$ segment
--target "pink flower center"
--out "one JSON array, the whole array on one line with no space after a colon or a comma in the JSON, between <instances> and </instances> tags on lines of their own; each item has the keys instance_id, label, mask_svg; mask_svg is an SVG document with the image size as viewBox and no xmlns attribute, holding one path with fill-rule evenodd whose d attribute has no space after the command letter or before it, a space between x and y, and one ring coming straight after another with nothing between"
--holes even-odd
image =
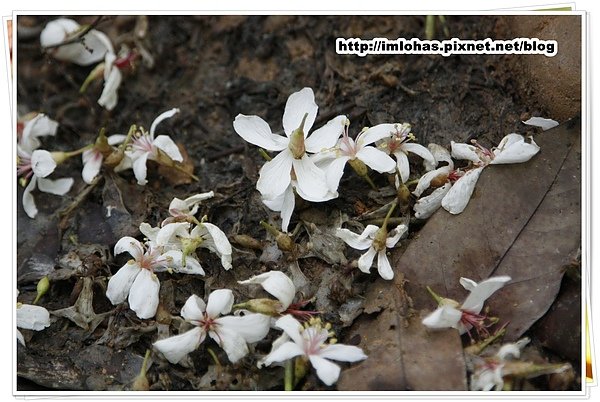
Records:
<instances>
[{"instance_id":1,"label":"pink flower center","mask_svg":"<svg viewBox=\"0 0 600 402\"><path fill-rule=\"evenodd\" d=\"M137 262L142 269L146 269L153 272L155 268L162 266L167 266L167 259L161 256L160 251L150 248L145 254L143 254Z\"/></svg>"},{"instance_id":2,"label":"pink flower center","mask_svg":"<svg viewBox=\"0 0 600 402\"><path fill-rule=\"evenodd\" d=\"M474 328L480 338L484 338L491 336L487 328L493 324L486 324L486 320L488 320L488 316L464 310L461 310L462 313L460 321L465 327L470 338L473 340L472 334L470 330Z\"/></svg>"},{"instance_id":3,"label":"pink flower center","mask_svg":"<svg viewBox=\"0 0 600 402\"><path fill-rule=\"evenodd\" d=\"M17 170L17 175L20 176L24 176L22 177L28 178L33 175L32 165L31 161L31 157L22 153L18 155Z\"/></svg>"},{"instance_id":4,"label":"pink flower center","mask_svg":"<svg viewBox=\"0 0 600 402\"><path fill-rule=\"evenodd\" d=\"M327 330L322 328L309 327L305 329L301 332L305 342L304 345L304 351L307 356L319 354L321 350L321 346L325 343L329 335Z\"/></svg>"},{"instance_id":5,"label":"pink flower center","mask_svg":"<svg viewBox=\"0 0 600 402\"><path fill-rule=\"evenodd\" d=\"M149 134L145 133L140 136L135 138L132 143L132 148L137 151L145 152L149 152L153 153L155 149L154 145L153 144L153 140L150 136Z\"/></svg>"}]
</instances>

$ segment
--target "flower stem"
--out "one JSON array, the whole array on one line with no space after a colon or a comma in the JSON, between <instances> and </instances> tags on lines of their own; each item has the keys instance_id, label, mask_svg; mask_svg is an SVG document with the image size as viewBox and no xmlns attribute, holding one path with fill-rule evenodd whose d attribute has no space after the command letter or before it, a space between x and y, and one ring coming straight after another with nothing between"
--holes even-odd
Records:
<instances>
[{"instance_id":1,"label":"flower stem","mask_svg":"<svg viewBox=\"0 0 600 402\"><path fill-rule=\"evenodd\" d=\"M442 298L438 295L428 286L427 285L427 289L430 294L438 304L441 304L442 300Z\"/></svg>"},{"instance_id":2,"label":"flower stem","mask_svg":"<svg viewBox=\"0 0 600 402\"><path fill-rule=\"evenodd\" d=\"M264 149L260 148L259 147L258 153L267 161L271 161L272 159L273 158L269 155L267 153Z\"/></svg>"},{"instance_id":3,"label":"flower stem","mask_svg":"<svg viewBox=\"0 0 600 402\"><path fill-rule=\"evenodd\" d=\"M218 368L222 367L222 366L215 352L209 347L207 347L207 350L211 357L215 363Z\"/></svg>"},{"instance_id":4,"label":"flower stem","mask_svg":"<svg viewBox=\"0 0 600 402\"><path fill-rule=\"evenodd\" d=\"M178 163L174 163L173 166L175 169L187 175L195 181L199 181L199 178L195 175L194 174L187 171L180 165Z\"/></svg>"},{"instance_id":5,"label":"flower stem","mask_svg":"<svg viewBox=\"0 0 600 402\"><path fill-rule=\"evenodd\" d=\"M363 176L364 180L370 185L373 190L377 191L378 189L378 188L374 183L371 178L367 175Z\"/></svg>"},{"instance_id":6,"label":"flower stem","mask_svg":"<svg viewBox=\"0 0 600 402\"><path fill-rule=\"evenodd\" d=\"M140 372L140 376L141 375L145 376L147 371L147 367L151 351L150 349L147 349L145 355Z\"/></svg>"},{"instance_id":7,"label":"flower stem","mask_svg":"<svg viewBox=\"0 0 600 402\"><path fill-rule=\"evenodd\" d=\"M260 225L272 235L275 236L277 236L281 233L271 225L268 223L262 220L258 223L260 223Z\"/></svg>"},{"instance_id":8,"label":"flower stem","mask_svg":"<svg viewBox=\"0 0 600 402\"><path fill-rule=\"evenodd\" d=\"M294 358L291 358L285 362L284 390L286 391L293 391L294 377Z\"/></svg>"},{"instance_id":9,"label":"flower stem","mask_svg":"<svg viewBox=\"0 0 600 402\"><path fill-rule=\"evenodd\" d=\"M394 201L391 205L391 206L385 218L381 227L387 227L388 221L390 218L397 205L398 204Z\"/></svg>"}]
</instances>

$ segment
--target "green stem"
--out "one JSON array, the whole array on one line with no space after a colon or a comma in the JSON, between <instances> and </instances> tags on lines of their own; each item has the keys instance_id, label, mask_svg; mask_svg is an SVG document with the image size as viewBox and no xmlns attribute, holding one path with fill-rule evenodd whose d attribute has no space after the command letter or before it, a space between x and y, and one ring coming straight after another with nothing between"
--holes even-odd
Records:
<instances>
[{"instance_id":1,"label":"green stem","mask_svg":"<svg viewBox=\"0 0 600 402\"><path fill-rule=\"evenodd\" d=\"M397 203L395 202L393 202L385 218L381 227L387 227L388 221L390 218L397 205Z\"/></svg>"},{"instance_id":2,"label":"green stem","mask_svg":"<svg viewBox=\"0 0 600 402\"><path fill-rule=\"evenodd\" d=\"M209 347L207 347L207 350L210 355L215 363L219 368L222 367L222 366L215 352Z\"/></svg>"},{"instance_id":3,"label":"green stem","mask_svg":"<svg viewBox=\"0 0 600 402\"><path fill-rule=\"evenodd\" d=\"M260 148L259 147L258 153L267 161L271 161L272 159L273 158L269 155L267 153L264 149Z\"/></svg>"},{"instance_id":4,"label":"green stem","mask_svg":"<svg viewBox=\"0 0 600 402\"><path fill-rule=\"evenodd\" d=\"M441 304L442 300L442 298L438 295L428 286L427 285L427 289L430 294L438 304Z\"/></svg>"},{"instance_id":5,"label":"green stem","mask_svg":"<svg viewBox=\"0 0 600 402\"><path fill-rule=\"evenodd\" d=\"M276 237L277 236L281 233L271 225L268 223L262 220L258 223L264 228L272 235Z\"/></svg>"},{"instance_id":6,"label":"green stem","mask_svg":"<svg viewBox=\"0 0 600 402\"><path fill-rule=\"evenodd\" d=\"M378 188L374 183L371 178L367 175L363 176L363 177L371 187L373 190L377 191L378 189Z\"/></svg>"},{"instance_id":7,"label":"green stem","mask_svg":"<svg viewBox=\"0 0 600 402\"><path fill-rule=\"evenodd\" d=\"M175 169L189 176L190 177L195 181L199 181L199 178L192 173L189 172L184 169L183 167L176 163L174 163L173 166Z\"/></svg>"},{"instance_id":8,"label":"green stem","mask_svg":"<svg viewBox=\"0 0 600 402\"><path fill-rule=\"evenodd\" d=\"M293 358L286 361L285 364L284 388L285 391L293 391L294 375L294 358Z\"/></svg>"},{"instance_id":9,"label":"green stem","mask_svg":"<svg viewBox=\"0 0 600 402\"><path fill-rule=\"evenodd\" d=\"M131 125L128 133L126 138L123 142L119 147L120 152L121 151L124 151L126 146L128 145L137 129L136 125Z\"/></svg>"},{"instance_id":10,"label":"green stem","mask_svg":"<svg viewBox=\"0 0 600 402\"><path fill-rule=\"evenodd\" d=\"M140 375L144 376L146 375L147 367L150 355L151 355L151 350L149 349L147 349L145 355L140 372Z\"/></svg>"}]
</instances>

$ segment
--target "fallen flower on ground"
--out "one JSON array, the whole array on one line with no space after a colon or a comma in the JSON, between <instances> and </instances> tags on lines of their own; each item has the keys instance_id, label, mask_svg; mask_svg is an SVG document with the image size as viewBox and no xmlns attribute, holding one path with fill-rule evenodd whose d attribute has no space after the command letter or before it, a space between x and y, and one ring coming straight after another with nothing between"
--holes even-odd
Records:
<instances>
[{"instance_id":1,"label":"fallen flower on ground","mask_svg":"<svg viewBox=\"0 0 600 402\"><path fill-rule=\"evenodd\" d=\"M264 365L268 366L275 362L282 362L299 356L309 361L314 368L319 379L329 386L333 385L338 380L341 368L330 360L349 362L361 361L367 358L363 351L356 346L337 344L329 324L323 325L319 319L313 319L304 325L304 326L290 315L286 315L277 320L276 327L281 328L292 341L281 342L277 348L273 348L271 352L263 361Z\"/></svg>"},{"instance_id":2,"label":"fallen flower on ground","mask_svg":"<svg viewBox=\"0 0 600 402\"><path fill-rule=\"evenodd\" d=\"M30 113L18 121L17 126L18 143L22 149L30 152L38 148L42 145L37 137L48 136L55 136L58 128L58 123L42 113Z\"/></svg>"},{"instance_id":3,"label":"fallen flower on ground","mask_svg":"<svg viewBox=\"0 0 600 402\"><path fill-rule=\"evenodd\" d=\"M379 274L383 279L390 280L394 278L394 273L388 259L386 252L387 248L394 248L402 236L407 232L408 228L405 224L401 224L391 231L387 232L387 221L393 209L392 207L381 228L374 225L368 225L360 235L353 232L347 229L337 229L336 236L340 238L351 247L358 250L368 250L358 259L358 267L362 272L369 273L375 256L377 254L377 266Z\"/></svg>"},{"instance_id":4,"label":"fallen flower on ground","mask_svg":"<svg viewBox=\"0 0 600 402\"><path fill-rule=\"evenodd\" d=\"M155 131L157 126L164 120L172 117L179 112L179 109L174 108L159 115L152 123L149 133L142 129L136 134L126 154L132 161L133 171L139 185L145 185L147 182L146 178L147 174L147 160L152 160L163 163L165 154L171 161L182 162L183 158L177 146L169 136L164 135L160 135L155 138Z\"/></svg>"},{"instance_id":5,"label":"fallen flower on ground","mask_svg":"<svg viewBox=\"0 0 600 402\"><path fill-rule=\"evenodd\" d=\"M184 333L157 341L153 344L154 348L162 353L169 362L177 364L188 354L197 349L204 340L207 334L225 350L230 361L234 364L249 353L247 344L257 342L263 339L268 333L270 320L268 316L260 314L248 314L244 316L222 316L230 313L234 302L234 297L232 291L228 289L218 289L210 293L207 304L200 297L193 295L188 298L181 311L181 316L188 322L192 324L194 328Z\"/></svg>"},{"instance_id":6,"label":"fallen flower on ground","mask_svg":"<svg viewBox=\"0 0 600 402\"><path fill-rule=\"evenodd\" d=\"M55 46L73 39L77 37L86 27L81 25L72 19L60 18L49 22L41 32L40 39L41 46L51 55L58 60L71 62L83 66L91 65L102 60L107 52L114 52L107 35L93 28L82 37L75 42L55 47Z\"/></svg>"},{"instance_id":7,"label":"fallen flower on ground","mask_svg":"<svg viewBox=\"0 0 600 402\"><path fill-rule=\"evenodd\" d=\"M161 224L161 226L165 226L167 224L182 221L189 221L193 219L199 208L199 204L203 201L214 197L214 191L208 191L210 192L196 194L185 199L173 198L169 206L169 213L171 217L165 219Z\"/></svg>"},{"instance_id":8,"label":"fallen flower on ground","mask_svg":"<svg viewBox=\"0 0 600 402\"><path fill-rule=\"evenodd\" d=\"M16 322L16 326L19 328L31 330L40 331L50 326L50 321L49 312L44 307L20 303L17 303ZM17 329L17 338L20 343L25 346L24 338L21 332Z\"/></svg>"},{"instance_id":9,"label":"fallen flower on ground","mask_svg":"<svg viewBox=\"0 0 600 402\"><path fill-rule=\"evenodd\" d=\"M484 302L494 293L511 280L510 276L499 276L489 278L479 283L466 278L460 278L460 284L471 293L461 305L454 300L437 296L431 289L427 288L438 303L439 307L432 313L427 316L422 322L426 326L433 329L450 328L454 328L458 329L461 335L467 332L470 334L470 329L474 327L479 334L488 334L486 322L489 317L480 313L483 308Z\"/></svg>"},{"instance_id":10,"label":"fallen flower on ground","mask_svg":"<svg viewBox=\"0 0 600 402\"><path fill-rule=\"evenodd\" d=\"M324 149L333 147L342 133L346 117L342 115L335 117L322 127L308 135L314 123L317 113L318 107L315 102L313 90L307 87L290 95L286 104L283 117L284 136L273 134L268 124L258 116L248 116L240 114L235 118L233 125L237 134L248 142L270 151L282 151L262 166L257 184L257 189L265 199L272 200L286 191L292 179L296 179L299 190L312 199L325 199L330 191L326 183L325 173L315 165L307 153L317 153Z\"/></svg>"},{"instance_id":11,"label":"fallen flower on ground","mask_svg":"<svg viewBox=\"0 0 600 402\"><path fill-rule=\"evenodd\" d=\"M555 127L559 125L557 121L550 119L539 117L532 117L526 121L523 121L524 124L529 125L540 127L544 131L548 130Z\"/></svg>"}]
</instances>

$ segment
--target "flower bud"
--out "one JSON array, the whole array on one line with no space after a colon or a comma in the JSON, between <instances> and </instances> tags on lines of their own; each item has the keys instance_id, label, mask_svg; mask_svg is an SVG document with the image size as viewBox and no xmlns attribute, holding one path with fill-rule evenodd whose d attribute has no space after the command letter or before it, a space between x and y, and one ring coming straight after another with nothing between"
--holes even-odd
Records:
<instances>
[{"instance_id":1,"label":"flower bud","mask_svg":"<svg viewBox=\"0 0 600 402\"><path fill-rule=\"evenodd\" d=\"M366 177L368 174L368 169L366 165L360 160L356 158L352 159L348 162L355 171L360 177Z\"/></svg>"},{"instance_id":2,"label":"flower bud","mask_svg":"<svg viewBox=\"0 0 600 402\"><path fill-rule=\"evenodd\" d=\"M308 116L308 113L305 113L301 123L299 127L295 130L294 130L290 136L289 148L292 154L295 159L301 159L305 154L305 134L303 130L305 122Z\"/></svg>"},{"instance_id":3,"label":"flower bud","mask_svg":"<svg viewBox=\"0 0 600 402\"><path fill-rule=\"evenodd\" d=\"M36 297L33 303L33 304L37 304L37 303L42 296L46 294L50 287L50 282L48 277L44 275L44 277L40 279L36 287L37 293Z\"/></svg>"},{"instance_id":4,"label":"flower bud","mask_svg":"<svg viewBox=\"0 0 600 402\"><path fill-rule=\"evenodd\" d=\"M255 313L258 313L270 316L275 317L279 316L285 309L280 301L264 298L258 299L253 299L246 301L248 302L238 304L232 307L239 309L245 309Z\"/></svg>"}]
</instances>

